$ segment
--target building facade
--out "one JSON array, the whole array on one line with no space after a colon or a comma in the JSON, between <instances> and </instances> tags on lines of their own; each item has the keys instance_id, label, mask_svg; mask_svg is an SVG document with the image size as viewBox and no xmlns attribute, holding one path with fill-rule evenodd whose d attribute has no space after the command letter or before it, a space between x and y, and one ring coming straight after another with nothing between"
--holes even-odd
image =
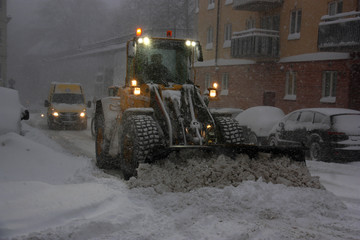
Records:
<instances>
[{"instance_id":1,"label":"building facade","mask_svg":"<svg viewBox=\"0 0 360 240\"><path fill-rule=\"evenodd\" d=\"M252 106L266 105L279 107L285 112L307 107L342 107L360 110L360 0L319 0L315 2L310 0L196 0L197 12L198 37L203 47L204 62L196 63L198 80L198 84L204 92L215 80L220 84L220 99L211 103L211 107L232 107L245 109Z\"/></svg>"},{"instance_id":2,"label":"building facade","mask_svg":"<svg viewBox=\"0 0 360 240\"><path fill-rule=\"evenodd\" d=\"M5 0L0 0L0 86L4 87L8 85L7 82L7 25L11 18L7 16L7 1Z\"/></svg>"}]
</instances>

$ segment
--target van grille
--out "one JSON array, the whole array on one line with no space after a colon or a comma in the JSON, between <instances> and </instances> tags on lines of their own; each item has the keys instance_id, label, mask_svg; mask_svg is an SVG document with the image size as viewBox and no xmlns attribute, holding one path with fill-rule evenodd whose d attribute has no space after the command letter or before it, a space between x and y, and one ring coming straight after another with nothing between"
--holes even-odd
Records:
<instances>
[{"instance_id":1,"label":"van grille","mask_svg":"<svg viewBox=\"0 0 360 240\"><path fill-rule=\"evenodd\" d=\"M78 117L78 113L60 113L60 119L65 122L73 121L77 121Z\"/></svg>"}]
</instances>

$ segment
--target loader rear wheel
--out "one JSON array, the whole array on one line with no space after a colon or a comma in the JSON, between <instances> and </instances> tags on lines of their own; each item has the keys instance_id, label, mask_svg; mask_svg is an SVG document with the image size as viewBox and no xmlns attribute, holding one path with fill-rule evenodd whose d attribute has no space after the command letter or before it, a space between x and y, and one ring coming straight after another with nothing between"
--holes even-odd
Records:
<instances>
[{"instance_id":1,"label":"loader rear wheel","mask_svg":"<svg viewBox=\"0 0 360 240\"><path fill-rule=\"evenodd\" d=\"M244 143L243 130L243 129L236 120L229 117L217 117L216 120L217 129L219 138L219 142L222 144L240 144Z\"/></svg>"},{"instance_id":2,"label":"loader rear wheel","mask_svg":"<svg viewBox=\"0 0 360 240\"><path fill-rule=\"evenodd\" d=\"M137 175L137 169L140 163L151 162L153 159L153 150L159 146L160 141L159 132L156 123L151 116L145 115L134 115L125 120L124 125L123 131L120 136L121 142L121 167L125 180Z\"/></svg>"},{"instance_id":3,"label":"loader rear wheel","mask_svg":"<svg viewBox=\"0 0 360 240\"><path fill-rule=\"evenodd\" d=\"M105 135L105 123L103 114L99 114L96 118L95 123L95 139L96 159L96 164L99 168L106 169L111 168L109 161L111 158L109 155L109 148L110 144L108 140L106 140Z\"/></svg>"}]
</instances>

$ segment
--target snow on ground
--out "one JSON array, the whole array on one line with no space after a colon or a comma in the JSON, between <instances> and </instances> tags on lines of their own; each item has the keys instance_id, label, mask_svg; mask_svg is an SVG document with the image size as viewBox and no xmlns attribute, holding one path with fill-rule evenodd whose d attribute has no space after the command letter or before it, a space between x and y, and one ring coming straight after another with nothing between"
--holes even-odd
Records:
<instances>
[{"instance_id":1,"label":"snow on ground","mask_svg":"<svg viewBox=\"0 0 360 240\"><path fill-rule=\"evenodd\" d=\"M327 190L301 187L288 187L282 184L266 183L262 181L245 181L235 186L195 188L186 192L157 191L160 187L131 188L120 178L105 173L95 167L92 159L84 156L74 156L38 129L25 125L25 136L9 133L0 136L0 239L144 239L302 239L359 239L360 233L360 162L349 164L336 164L307 161L312 175L320 176L320 180Z\"/></svg>"}]
</instances>

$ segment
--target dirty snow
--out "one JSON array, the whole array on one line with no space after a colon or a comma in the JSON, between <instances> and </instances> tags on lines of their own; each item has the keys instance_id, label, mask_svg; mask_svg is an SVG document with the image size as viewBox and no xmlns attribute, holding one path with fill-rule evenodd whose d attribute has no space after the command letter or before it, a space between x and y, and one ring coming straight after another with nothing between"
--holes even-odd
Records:
<instances>
[{"instance_id":1,"label":"dirty snow","mask_svg":"<svg viewBox=\"0 0 360 240\"><path fill-rule=\"evenodd\" d=\"M360 239L360 189L359 162L348 164L333 164L307 161L311 174L320 177L320 182L326 189L303 187L290 187L283 184L268 183L262 177L222 186L195 187L187 191L169 191L156 182L152 187L141 187L129 188L128 184L115 174L110 175L96 168L92 159L84 156L74 156L69 153L71 145L66 150L48 137L46 132L24 125L25 136L9 133L0 136L0 239L87 239L247 239ZM217 158L209 158L210 163L221 165L232 160L221 156ZM172 175L172 183L178 181L179 185L183 184L181 176ZM189 172L196 173L196 168Z\"/></svg>"},{"instance_id":2,"label":"dirty snow","mask_svg":"<svg viewBox=\"0 0 360 240\"><path fill-rule=\"evenodd\" d=\"M294 162L285 157L270 160L268 156L263 156L258 159L251 159L246 155L238 155L235 159L222 155L213 157L211 156L197 158L195 153L189 153L183 156L179 154L170 156L165 161L155 164L141 164L138 170L138 174L137 178L131 178L129 182L129 187L153 187L156 191L161 193L165 191L178 192L187 192L198 188L207 187L214 187L223 188L231 185L237 187L242 181L263 181L268 183L281 184L288 186L305 187L309 187L321 189L322 187L317 177L312 177L304 163Z\"/></svg>"}]
</instances>

